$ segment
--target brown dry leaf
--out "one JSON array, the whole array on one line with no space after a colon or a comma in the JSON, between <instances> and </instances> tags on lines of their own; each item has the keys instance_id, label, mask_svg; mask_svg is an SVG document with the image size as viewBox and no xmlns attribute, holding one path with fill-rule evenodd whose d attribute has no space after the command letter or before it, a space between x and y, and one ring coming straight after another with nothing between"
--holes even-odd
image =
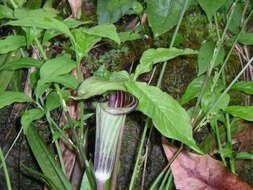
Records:
<instances>
[{"instance_id":1,"label":"brown dry leaf","mask_svg":"<svg viewBox=\"0 0 253 190\"><path fill-rule=\"evenodd\" d=\"M69 3L71 8L72 13L71 17L76 18L77 18L77 15L79 11L81 8L82 4L82 0L68 0Z\"/></svg>"},{"instance_id":2,"label":"brown dry leaf","mask_svg":"<svg viewBox=\"0 0 253 190\"><path fill-rule=\"evenodd\" d=\"M174 177L174 181L177 189L184 190L253 190L248 184L240 180L237 176L232 173L219 161L214 159L208 155L200 155L192 153L186 151L182 151L174 161L171 166L172 172ZM169 161L172 158L177 149L171 145L169 145L167 140L163 136L162 140L163 148Z\"/></svg>"}]
</instances>

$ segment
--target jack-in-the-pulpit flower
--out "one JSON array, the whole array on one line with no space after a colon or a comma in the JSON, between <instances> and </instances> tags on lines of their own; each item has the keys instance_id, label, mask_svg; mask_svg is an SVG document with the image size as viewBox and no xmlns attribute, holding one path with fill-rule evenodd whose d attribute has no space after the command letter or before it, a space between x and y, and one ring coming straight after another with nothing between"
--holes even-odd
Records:
<instances>
[{"instance_id":1,"label":"jack-in-the-pulpit flower","mask_svg":"<svg viewBox=\"0 0 253 190\"><path fill-rule=\"evenodd\" d=\"M97 185L97 190L103 190L106 180L110 178L114 165L115 158L118 141L120 134L123 129L125 122L126 114L130 112L135 108L139 101L133 96L125 92L121 91L117 91L109 96L109 101L105 103L98 103L96 109L96 135L95 150L94 169Z\"/></svg>"}]
</instances>

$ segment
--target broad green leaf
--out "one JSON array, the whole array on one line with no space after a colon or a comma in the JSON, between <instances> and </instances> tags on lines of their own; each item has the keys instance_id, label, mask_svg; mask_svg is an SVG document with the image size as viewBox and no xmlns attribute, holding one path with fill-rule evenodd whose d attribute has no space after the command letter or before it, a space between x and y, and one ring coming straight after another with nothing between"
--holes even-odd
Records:
<instances>
[{"instance_id":1,"label":"broad green leaf","mask_svg":"<svg viewBox=\"0 0 253 190\"><path fill-rule=\"evenodd\" d=\"M73 76L69 74L65 74L65 75L54 76L47 78L46 78L39 80L38 85L38 86L42 85L42 86L47 83L53 83L51 82L58 83L59 83L68 88L76 89L78 87L79 83L79 81L73 77Z\"/></svg>"},{"instance_id":2,"label":"broad green leaf","mask_svg":"<svg viewBox=\"0 0 253 190\"><path fill-rule=\"evenodd\" d=\"M234 84L231 88L231 90L236 90L241 91L248 94L253 95L253 82L247 81L240 81L242 82L238 82Z\"/></svg>"},{"instance_id":3,"label":"broad green leaf","mask_svg":"<svg viewBox=\"0 0 253 190\"><path fill-rule=\"evenodd\" d=\"M187 103L191 100L196 97L198 97L199 94L203 83L204 77L202 76L195 78L187 87L185 92L182 97L180 101L180 105L181 104L183 105Z\"/></svg>"},{"instance_id":4,"label":"broad green leaf","mask_svg":"<svg viewBox=\"0 0 253 190\"><path fill-rule=\"evenodd\" d=\"M41 118L44 116L44 111L43 111L40 109L31 109L29 110L24 112L21 118L21 122L23 130L24 130L24 134L26 134L28 129L28 128L32 122Z\"/></svg>"},{"instance_id":5,"label":"broad green leaf","mask_svg":"<svg viewBox=\"0 0 253 190\"><path fill-rule=\"evenodd\" d=\"M45 29L51 29L59 31L65 34L73 40L75 40L74 39L71 33L66 24L64 24L64 22L51 17L42 17L39 15L35 16L37 17L26 17L13 21L11 21L5 24L6 25L18 26L35 27Z\"/></svg>"},{"instance_id":6,"label":"broad green leaf","mask_svg":"<svg viewBox=\"0 0 253 190\"><path fill-rule=\"evenodd\" d=\"M253 45L253 32L249 33L241 33L239 36L239 37L238 41L244 45Z\"/></svg>"},{"instance_id":7,"label":"broad green leaf","mask_svg":"<svg viewBox=\"0 0 253 190\"><path fill-rule=\"evenodd\" d=\"M101 40L101 37L96 36L87 34L86 31L88 30L85 28L80 28L72 31L72 33L74 37L76 42L75 44L75 48L76 52L80 58L82 58L87 55L90 50L95 44Z\"/></svg>"},{"instance_id":8,"label":"broad green leaf","mask_svg":"<svg viewBox=\"0 0 253 190\"><path fill-rule=\"evenodd\" d=\"M190 49L179 49L172 47L174 48L166 48L150 49L146 50L143 54L140 60L140 64L138 65L136 69L134 78L136 79L139 75L145 73L145 72L149 72L152 68L154 64L161 62L167 61L172 59L178 56L182 55L197 54L198 52L194 50Z\"/></svg>"},{"instance_id":9,"label":"broad green leaf","mask_svg":"<svg viewBox=\"0 0 253 190\"><path fill-rule=\"evenodd\" d=\"M253 106L229 106L225 108L224 111L234 116L234 117L238 117L249 121L253 121Z\"/></svg>"},{"instance_id":10,"label":"broad green leaf","mask_svg":"<svg viewBox=\"0 0 253 190\"><path fill-rule=\"evenodd\" d=\"M227 94L226 94L220 99L218 103L217 104L216 101L221 95L221 93L217 92L211 92L209 91L205 93L201 99L201 107L204 112L208 112L212 107L212 109L213 112L217 112L222 109L226 108L229 103L230 99L230 96ZM216 105L213 109L212 106L216 103Z\"/></svg>"},{"instance_id":11,"label":"broad green leaf","mask_svg":"<svg viewBox=\"0 0 253 190\"><path fill-rule=\"evenodd\" d=\"M31 9L23 8L16 8L14 12L15 18L20 19L27 17L55 17L57 16L57 12L56 9L50 8Z\"/></svg>"},{"instance_id":12,"label":"broad green leaf","mask_svg":"<svg viewBox=\"0 0 253 190\"><path fill-rule=\"evenodd\" d=\"M84 172L84 173L81 184L80 190L92 190L92 188L90 184L87 176L87 172Z\"/></svg>"},{"instance_id":13,"label":"broad green leaf","mask_svg":"<svg viewBox=\"0 0 253 190\"><path fill-rule=\"evenodd\" d=\"M6 90L14 76L15 72L13 71L1 71L1 69L0 69L1 73L0 71L0 91L2 91ZM12 62L19 59L20 58L20 54L18 50L16 51L14 51L8 54L2 55L2 57L0 57L0 59L2 58L0 65L1 65L0 68L2 67L8 67L11 63Z\"/></svg>"},{"instance_id":14,"label":"broad green leaf","mask_svg":"<svg viewBox=\"0 0 253 190\"><path fill-rule=\"evenodd\" d=\"M0 19L7 18L14 18L13 11L13 10L7 7L8 6L0 5Z\"/></svg>"},{"instance_id":15,"label":"broad green leaf","mask_svg":"<svg viewBox=\"0 0 253 190\"><path fill-rule=\"evenodd\" d=\"M157 37L162 34L171 29L178 21L185 2L185 0L146 0L147 6L146 13L147 11L148 16L148 20L149 24L151 27L155 37Z\"/></svg>"},{"instance_id":16,"label":"broad green leaf","mask_svg":"<svg viewBox=\"0 0 253 190\"><path fill-rule=\"evenodd\" d=\"M119 33L118 33L120 40L122 43L127 41L138 40L136 39L141 39L142 37L140 34L131 32L121 32Z\"/></svg>"},{"instance_id":17,"label":"broad green leaf","mask_svg":"<svg viewBox=\"0 0 253 190\"><path fill-rule=\"evenodd\" d=\"M26 45L26 41L24 36L18 35L9 35L9 36L2 40L0 40L0 54L4 54L17 49Z\"/></svg>"},{"instance_id":18,"label":"broad green leaf","mask_svg":"<svg viewBox=\"0 0 253 190\"><path fill-rule=\"evenodd\" d=\"M86 34L87 32L88 34L97 36L111 39L112 40L119 44L120 44L120 40L116 30L116 27L112 24L101 24L86 30Z\"/></svg>"},{"instance_id":19,"label":"broad green leaf","mask_svg":"<svg viewBox=\"0 0 253 190\"><path fill-rule=\"evenodd\" d=\"M68 73L76 66L74 61L70 59L70 57L66 55L62 56L60 56L53 59L51 59L43 64L41 67L40 71L40 75L41 79L45 79L48 80L51 78Z\"/></svg>"},{"instance_id":20,"label":"broad green leaf","mask_svg":"<svg viewBox=\"0 0 253 190\"><path fill-rule=\"evenodd\" d=\"M226 0L197 0L199 3L201 7L205 12L206 13L209 20L211 20L214 15L215 15L219 8L221 8L221 6L225 4Z\"/></svg>"},{"instance_id":21,"label":"broad green leaf","mask_svg":"<svg viewBox=\"0 0 253 190\"><path fill-rule=\"evenodd\" d=\"M19 92L9 91L0 91L0 109L6 106L16 102L32 102L33 100L29 97L23 93Z\"/></svg>"},{"instance_id":22,"label":"broad green leaf","mask_svg":"<svg viewBox=\"0 0 253 190\"><path fill-rule=\"evenodd\" d=\"M57 93L53 91L54 92L52 92L47 96L46 103L46 107L48 111L51 111L61 106L61 102L59 101L61 101L58 94ZM66 100L70 97L70 92L67 90L61 90L61 94L63 95L63 99Z\"/></svg>"},{"instance_id":23,"label":"broad green leaf","mask_svg":"<svg viewBox=\"0 0 253 190\"><path fill-rule=\"evenodd\" d=\"M199 76L204 73L208 70L208 65L209 65L214 53L215 45L213 42L209 41L204 43L203 43L200 49L198 57L198 76ZM223 47L222 47L219 52L217 56L216 60L214 64L214 67L224 62L225 51Z\"/></svg>"},{"instance_id":24,"label":"broad green leaf","mask_svg":"<svg viewBox=\"0 0 253 190\"><path fill-rule=\"evenodd\" d=\"M60 168L58 163L55 160L53 155L49 150L39 135L35 127L31 125L28 129L26 135L28 142L37 161L44 175L51 179L54 183L54 184L57 188L54 190L72 190L71 184Z\"/></svg>"},{"instance_id":25,"label":"broad green leaf","mask_svg":"<svg viewBox=\"0 0 253 190\"><path fill-rule=\"evenodd\" d=\"M125 89L122 82L119 82L111 81L107 79L100 77L91 77L83 81L78 90L78 99L86 99L96 95L100 95L108 91L115 90L125 90Z\"/></svg>"},{"instance_id":26,"label":"broad green leaf","mask_svg":"<svg viewBox=\"0 0 253 190\"><path fill-rule=\"evenodd\" d=\"M240 152L237 154L236 155L235 159L249 159L253 160L253 154L251 154L247 152Z\"/></svg>"},{"instance_id":27,"label":"broad green leaf","mask_svg":"<svg viewBox=\"0 0 253 190\"><path fill-rule=\"evenodd\" d=\"M0 71L5 70L13 70L26 68L35 67L39 67L41 66L41 62L37 60L32 58L27 57L25 58L20 58L19 60L13 61L8 64L6 64L0 67Z\"/></svg>"},{"instance_id":28,"label":"broad green leaf","mask_svg":"<svg viewBox=\"0 0 253 190\"><path fill-rule=\"evenodd\" d=\"M138 98L139 102L137 109L152 119L154 125L161 134L167 137L178 140L187 145L196 151L201 152L199 148L196 145L192 136L192 128L191 124L190 119L186 111L181 107L177 101L167 94L163 92L157 87L149 86L146 83L131 81L130 80L124 83L128 92Z\"/></svg>"},{"instance_id":29,"label":"broad green leaf","mask_svg":"<svg viewBox=\"0 0 253 190\"><path fill-rule=\"evenodd\" d=\"M119 20L122 16L126 14L128 10L132 7L133 2L137 1L135 0L98 0L97 3L97 9L98 23L101 24L109 23L113 23Z\"/></svg>"},{"instance_id":30,"label":"broad green leaf","mask_svg":"<svg viewBox=\"0 0 253 190\"><path fill-rule=\"evenodd\" d=\"M244 2L237 2L237 4L235 8L234 7L234 12L231 19L228 29L235 34L238 34L240 32L241 28L241 24L242 16L245 4ZM225 11L228 12L230 11L231 5L234 2L231 2ZM228 0L227 2L229 2Z\"/></svg>"}]
</instances>

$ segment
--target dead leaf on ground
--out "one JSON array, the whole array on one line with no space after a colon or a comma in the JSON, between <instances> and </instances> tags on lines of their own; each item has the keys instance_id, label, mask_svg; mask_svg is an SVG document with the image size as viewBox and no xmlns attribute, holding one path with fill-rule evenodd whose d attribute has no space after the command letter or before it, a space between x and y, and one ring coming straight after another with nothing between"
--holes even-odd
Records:
<instances>
[{"instance_id":1,"label":"dead leaf on ground","mask_svg":"<svg viewBox=\"0 0 253 190\"><path fill-rule=\"evenodd\" d=\"M174 178L174 182L177 189L184 190L253 190L249 185L241 180L237 176L232 173L219 161L214 159L208 155L200 155L192 153L186 151L182 151L172 164L171 167ZM170 160L173 156L177 149L168 143L168 141L163 136L162 140L163 148L165 152L167 159Z\"/></svg>"}]
</instances>

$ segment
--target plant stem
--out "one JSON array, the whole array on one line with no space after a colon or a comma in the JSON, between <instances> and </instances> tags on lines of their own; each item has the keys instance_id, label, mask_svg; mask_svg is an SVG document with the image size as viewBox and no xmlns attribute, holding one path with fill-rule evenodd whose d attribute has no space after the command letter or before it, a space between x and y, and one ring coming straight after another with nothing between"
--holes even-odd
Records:
<instances>
[{"instance_id":1,"label":"plant stem","mask_svg":"<svg viewBox=\"0 0 253 190\"><path fill-rule=\"evenodd\" d=\"M10 2L12 5L14 9L18 8L18 6L15 2L14 0L10 0Z\"/></svg>"},{"instance_id":2,"label":"plant stem","mask_svg":"<svg viewBox=\"0 0 253 190\"><path fill-rule=\"evenodd\" d=\"M6 181L7 187L8 190L12 190L12 189L9 176L7 166L5 161L4 156L2 152L2 150L0 147L0 159L2 163L3 168Z\"/></svg>"},{"instance_id":3,"label":"plant stem","mask_svg":"<svg viewBox=\"0 0 253 190\"><path fill-rule=\"evenodd\" d=\"M183 19L183 17L187 8L189 0L185 0L184 6L179 18L177 25L172 37L172 40L171 40L169 48L172 48L174 45L175 41L178 31ZM164 62L162 66L162 69L159 75L158 81L156 86L160 88L161 87L161 83L166 69L167 63L168 62Z\"/></svg>"},{"instance_id":4,"label":"plant stem","mask_svg":"<svg viewBox=\"0 0 253 190\"><path fill-rule=\"evenodd\" d=\"M39 50L42 56L45 61L48 60L47 56L41 44L38 39L38 38L33 39L35 40L35 43Z\"/></svg>"},{"instance_id":5,"label":"plant stem","mask_svg":"<svg viewBox=\"0 0 253 190\"><path fill-rule=\"evenodd\" d=\"M134 188L135 183L137 174L138 174L139 170L140 160L142 156L142 150L144 145L144 141L146 136L147 130L149 123L150 119L147 118L142 135L140 144L138 150L138 152L135 164L133 173L132 174L130 183L129 190L133 190Z\"/></svg>"}]
</instances>

